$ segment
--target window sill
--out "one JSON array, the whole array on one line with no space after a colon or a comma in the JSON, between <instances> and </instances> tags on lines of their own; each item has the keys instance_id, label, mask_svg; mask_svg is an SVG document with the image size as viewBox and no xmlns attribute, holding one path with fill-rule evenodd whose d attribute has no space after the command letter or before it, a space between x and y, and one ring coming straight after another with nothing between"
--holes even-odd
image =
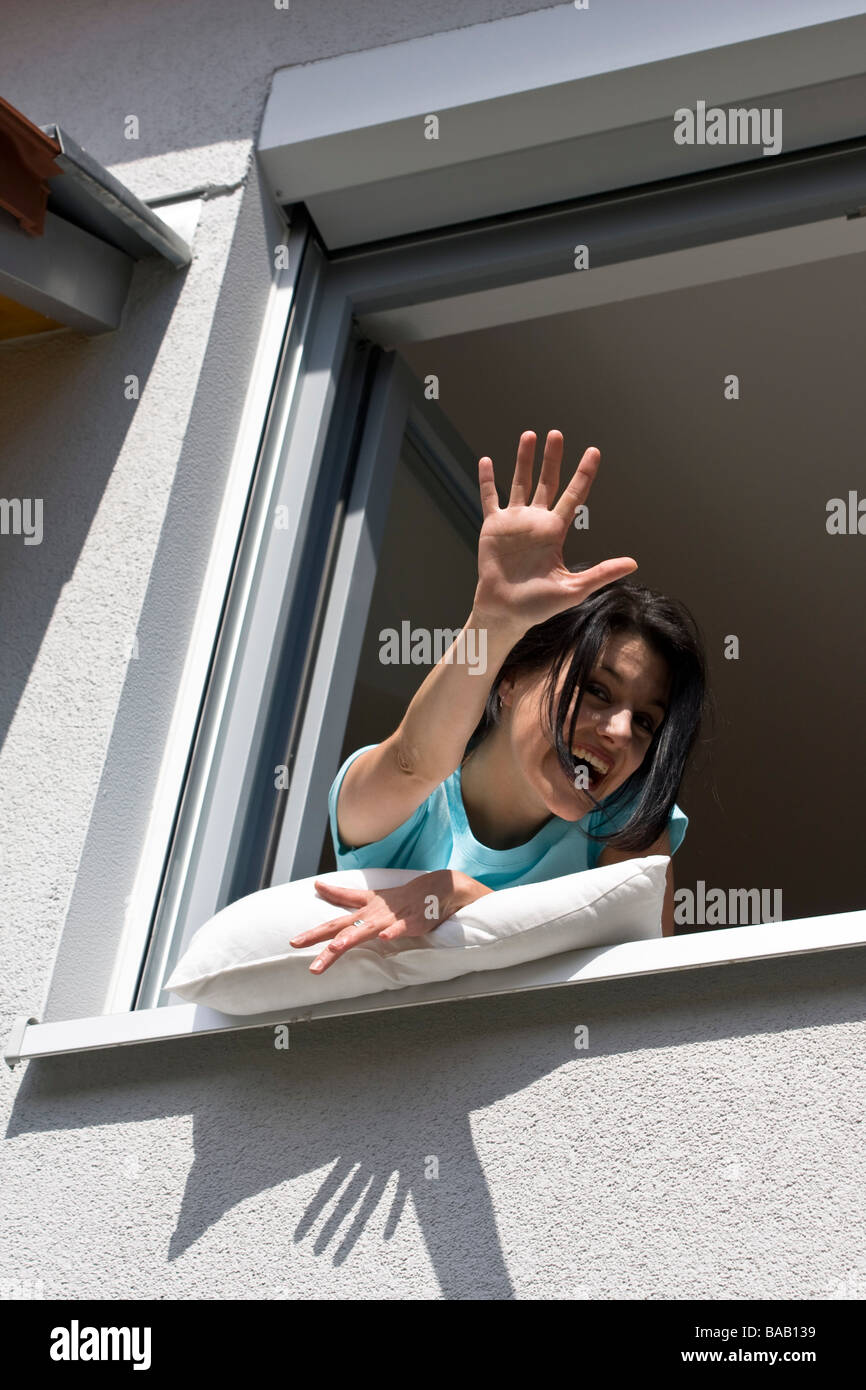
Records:
<instances>
[{"instance_id":1,"label":"window sill","mask_svg":"<svg viewBox=\"0 0 866 1390\"><path fill-rule=\"evenodd\" d=\"M610 947L577 950L497 971L478 972L453 980L326 1003L312 1007L245 1017L231 1016L192 1004L44 1023L26 1015L18 1019L11 1030L3 1058L11 1068L26 1060L146 1042L351 1015L461 999L482 998L535 989L818 952L866 944L866 909L847 913L742 927L712 929L678 937L626 943Z\"/></svg>"}]
</instances>

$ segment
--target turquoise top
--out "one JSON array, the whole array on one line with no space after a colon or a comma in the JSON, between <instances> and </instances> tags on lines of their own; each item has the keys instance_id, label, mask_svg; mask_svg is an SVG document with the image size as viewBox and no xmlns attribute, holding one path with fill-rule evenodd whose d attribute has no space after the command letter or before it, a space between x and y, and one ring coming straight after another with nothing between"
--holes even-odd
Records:
<instances>
[{"instance_id":1,"label":"turquoise top","mask_svg":"<svg viewBox=\"0 0 866 1390\"><path fill-rule=\"evenodd\" d=\"M419 873L446 868L460 870L493 890L541 881L596 867L603 845L587 839L580 828L597 833L604 817L604 831L620 827L628 817L632 805L624 804L612 815L594 809L578 822L569 822L553 815L533 837L523 844L507 849L492 849L476 839L470 830L463 802L459 767L428 796L407 820L384 838L358 848L349 848L339 840L336 808L340 786L350 763L374 744L359 748L344 761L329 790L329 822L338 868L386 868L417 869ZM675 804L668 823L672 854L683 840L688 823L687 815Z\"/></svg>"}]
</instances>

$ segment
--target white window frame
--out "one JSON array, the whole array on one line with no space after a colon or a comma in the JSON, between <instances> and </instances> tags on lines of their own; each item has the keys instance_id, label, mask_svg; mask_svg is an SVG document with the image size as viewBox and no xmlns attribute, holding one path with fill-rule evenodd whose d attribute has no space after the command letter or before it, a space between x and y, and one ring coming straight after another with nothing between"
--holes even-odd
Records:
<instances>
[{"instance_id":1,"label":"white window frame","mask_svg":"<svg viewBox=\"0 0 866 1390\"><path fill-rule=\"evenodd\" d=\"M138 883L139 917L126 925L106 1010L96 1017L41 1023L28 1016L17 1021L4 1056L8 1061L197 1033L240 1029L633 975L803 954L866 944L866 910L567 953L544 961L433 985L240 1019L192 1005L133 1008L132 992L164 867L178 874L185 891L215 893L237 830L231 788L221 776L227 757L235 770L251 765L257 722L298 592L299 549L313 522L312 509L335 438L343 440L353 421L340 419L348 388L365 401L366 417L343 533L315 656L314 685L333 655L341 588L362 568L369 591L376 561L357 528L374 492L376 454L384 438L393 456L406 424L405 370L395 354L371 348L376 372L369 390L360 393L347 368L355 326L367 317L437 300L459 303L472 292L574 277L571 248L578 242L592 244L594 266L609 267L645 257L648 244L656 255L846 216L866 204L866 141L587 199L494 223L327 258L306 228L301 273L276 288L238 450L249 482L251 453L257 452L255 480L241 526L241 476L228 490L165 764L164 784L143 850ZM331 763L319 767L319 781L329 782L336 771L339 741L323 752L321 713L306 706L299 730L299 765L315 751ZM277 500L296 498L292 546L276 547L269 518ZM275 366L287 292L292 301L281 369L267 376L266 365ZM309 804L305 800L293 832L296 848L319 807ZM300 856L280 850L294 877L309 871L309 845ZM192 743L192 716L205 706L189 775L180 789ZM353 573L339 572L351 526L355 526ZM188 831L167 853L168 814ZM217 634L214 620L229 589ZM208 681L204 675L214 649L217 655Z\"/></svg>"}]
</instances>

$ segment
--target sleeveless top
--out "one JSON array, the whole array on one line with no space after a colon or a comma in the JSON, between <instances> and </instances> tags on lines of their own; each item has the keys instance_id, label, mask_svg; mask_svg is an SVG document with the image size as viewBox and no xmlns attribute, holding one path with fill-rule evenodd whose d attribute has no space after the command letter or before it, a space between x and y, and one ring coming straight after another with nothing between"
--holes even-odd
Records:
<instances>
[{"instance_id":1,"label":"sleeveless top","mask_svg":"<svg viewBox=\"0 0 866 1390\"><path fill-rule=\"evenodd\" d=\"M594 809L578 822L569 822L553 815L527 842L508 849L494 849L477 840L469 827L462 796L461 771L459 767L432 792L403 824L381 839L355 849L340 841L337 826L337 799L346 770L360 754L377 745L372 743L356 750L342 764L330 788L328 801L330 829L338 868L387 868L416 869L420 873L447 868L460 870L493 890L556 878L596 866L604 845L586 838L584 829L603 834L624 825L634 801L628 801L611 814ZM667 823L672 855L683 841L689 819L678 805L674 805Z\"/></svg>"}]
</instances>

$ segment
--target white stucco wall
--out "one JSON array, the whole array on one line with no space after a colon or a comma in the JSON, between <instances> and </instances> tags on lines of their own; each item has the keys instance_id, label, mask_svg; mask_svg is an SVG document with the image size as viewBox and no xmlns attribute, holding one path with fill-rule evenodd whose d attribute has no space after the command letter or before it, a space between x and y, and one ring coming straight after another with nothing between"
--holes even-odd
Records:
<instances>
[{"instance_id":1,"label":"white stucco wall","mask_svg":"<svg viewBox=\"0 0 866 1390\"><path fill-rule=\"evenodd\" d=\"M866 1293L862 1127L864 951L356 1018L293 1029L287 1052L265 1031L145 1046L0 1069L6 1109L0 1280L42 1282L46 1298L686 1298L815 1298ZM42 1006L65 917L81 910L80 859L88 837L107 847L102 869L88 869L106 922L123 912L235 434L268 285L266 240L252 146L274 68L541 7L524 3L293 3L287 14L224 0L113 8L95 2L66 5L61 27L47 0L5 6L0 82L4 96L38 124L55 120L143 198L204 187L193 265L181 276L158 261L138 265L122 328L98 340L70 334L0 351L0 496L43 496L46 538L38 548L5 536L0 556L3 878L2 1026ZM86 1006L90 981L74 955L64 960L66 996ZM103 778L108 749L128 755L128 776ZM142 123L135 159L122 129L129 112ZM128 372L143 382L134 409L122 391ZM589 1025L589 1050L574 1050L574 1027ZM139 659L126 660L137 629Z\"/></svg>"}]
</instances>

